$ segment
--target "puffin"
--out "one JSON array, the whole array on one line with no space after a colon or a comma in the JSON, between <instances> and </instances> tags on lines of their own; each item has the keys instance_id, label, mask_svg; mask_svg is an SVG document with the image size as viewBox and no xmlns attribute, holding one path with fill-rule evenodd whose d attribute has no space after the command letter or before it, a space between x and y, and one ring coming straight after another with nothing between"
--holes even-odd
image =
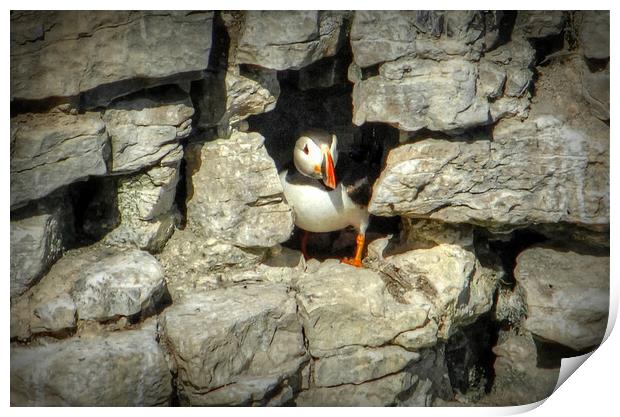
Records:
<instances>
[{"instance_id":1,"label":"puffin","mask_svg":"<svg viewBox=\"0 0 620 417\"><path fill-rule=\"evenodd\" d=\"M280 178L285 198L293 210L296 226L303 230L301 241L301 248L304 258L308 260L307 241L309 232L321 233L336 231L352 226L357 230L356 247L353 256L342 258L341 262L357 267L362 267L362 259L369 219L368 205L372 191L372 182L368 164L358 158L351 157L351 153L339 155L337 136L320 129L310 129L302 132L296 141L293 151L293 160L294 168L290 166L280 172Z\"/></svg>"}]
</instances>

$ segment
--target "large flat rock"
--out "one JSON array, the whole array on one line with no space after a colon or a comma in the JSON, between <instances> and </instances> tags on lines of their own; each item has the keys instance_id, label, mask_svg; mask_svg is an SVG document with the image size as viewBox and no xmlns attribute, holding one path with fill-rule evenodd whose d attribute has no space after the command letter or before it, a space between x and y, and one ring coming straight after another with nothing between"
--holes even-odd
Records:
<instances>
[{"instance_id":1,"label":"large flat rock","mask_svg":"<svg viewBox=\"0 0 620 417\"><path fill-rule=\"evenodd\" d=\"M322 58L335 55L339 46L339 40L343 22L343 13L335 11L288 10L290 11L244 11L243 16L244 27L239 39L236 52L236 64L251 64L278 70L291 69L299 69L312 63Z\"/></svg>"},{"instance_id":2,"label":"large flat rock","mask_svg":"<svg viewBox=\"0 0 620 417\"><path fill-rule=\"evenodd\" d=\"M400 215L435 219L455 223L471 223L493 228L505 228L542 223L562 222L586 225L604 225L609 223L609 138L574 129L551 116L542 116L534 120L525 122L510 121L502 122L494 129L493 140L484 137L474 141L425 139L398 147L390 152L385 169L375 185L370 207L370 213L386 216Z\"/></svg>"},{"instance_id":3,"label":"large flat rock","mask_svg":"<svg viewBox=\"0 0 620 417\"><path fill-rule=\"evenodd\" d=\"M63 186L85 179L92 175L104 175L108 173L108 162L110 155L109 137L99 113L68 114L58 110L46 113L27 113L11 118L10 197L12 209L18 208L33 200L44 197Z\"/></svg>"},{"instance_id":4,"label":"large flat rock","mask_svg":"<svg viewBox=\"0 0 620 417\"><path fill-rule=\"evenodd\" d=\"M230 139L218 139L210 142L189 144L186 155L188 175L191 175L191 182L188 188L187 209L188 225L197 235L244 248L266 248L287 240L293 230L293 216L289 206L284 200L282 188L274 162L266 151L263 138L260 134L235 132Z\"/></svg>"},{"instance_id":5,"label":"large flat rock","mask_svg":"<svg viewBox=\"0 0 620 417\"><path fill-rule=\"evenodd\" d=\"M160 79L178 74L202 70L207 67L211 42L213 12L153 11L22 11L11 13L11 99L33 100L61 96L74 96L100 86L135 79Z\"/></svg>"},{"instance_id":6,"label":"large flat rock","mask_svg":"<svg viewBox=\"0 0 620 417\"><path fill-rule=\"evenodd\" d=\"M155 406L168 405L172 394L172 378L162 351L156 340L156 322L152 320L139 329L86 337L77 337L52 343L30 346L12 345L10 353L11 359L11 406Z\"/></svg>"},{"instance_id":7,"label":"large flat rock","mask_svg":"<svg viewBox=\"0 0 620 417\"><path fill-rule=\"evenodd\" d=\"M284 284L255 284L251 285L241 285L189 295L165 310L160 317L165 342L174 361L178 373L177 386L182 404L190 405L246 405L267 402L277 389L300 372L301 365L308 360L304 345L301 325L297 319L295 299Z\"/></svg>"},{"instance_id":8,"label":"large flat rock","mask_svg":"<svg viewBox=\"0 0 620 417\"><path fill-rule=\"evenodd\" d=\"M525 250L518 256L515 271L515 277L519 285L523 287L528 312L524 327L535 335L546 340L562 344L576 350L580 350L593 347L601 343L607 326L609 306L610 265L608 256L585 254L571 248L551 247L536 247Z\"/></svg>"}]
</instances>

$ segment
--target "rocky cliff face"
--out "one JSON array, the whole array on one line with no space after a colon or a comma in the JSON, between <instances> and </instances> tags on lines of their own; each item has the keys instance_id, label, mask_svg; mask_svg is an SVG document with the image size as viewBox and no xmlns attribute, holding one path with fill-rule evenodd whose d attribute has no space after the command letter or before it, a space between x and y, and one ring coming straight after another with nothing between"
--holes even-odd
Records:
<instances>
[{"instance_id":1,"label":"rocky cliff face","mask_svg":"<svg viewBox=\"0 0 620 417\"><path fill-rule=\"evenodd\" d=\"M601 342L606 326L609 296L609 14L604 12L353 11L239 12L16 12L11 12L11 293L11 405L260 405L341 406L517 405L544 399L555 387L561 358L589 351ZM369 208L373 215L363 270L339 263L335 257L355 242L350 231L314 236L309 247L318 259L303 260L297 242L292 211L283 195L277 171L289 162L297 131L312 126L336 132L343 153L377 148L384 156Z\"/></svg>"}]
</instances>

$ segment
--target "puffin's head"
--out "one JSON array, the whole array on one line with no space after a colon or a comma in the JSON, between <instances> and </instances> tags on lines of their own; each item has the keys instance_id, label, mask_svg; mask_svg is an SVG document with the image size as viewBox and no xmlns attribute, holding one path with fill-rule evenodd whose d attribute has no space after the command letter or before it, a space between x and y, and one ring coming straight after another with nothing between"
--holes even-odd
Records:
<instances>
[{"instance_id":1,"label":"puffin's head","mask_svg":"<svg viewBox=\"0 0 620 417\"><path fill-rule=\"evenodd\" d=\"M301 134L295 145L293 158L295 166L299 172L306 176L317 179L321 179L328 188L336 189L336 181L334 168L338 160L337 145L337 137L321 130L310 130Z\"/></svg>"}]
</instances>

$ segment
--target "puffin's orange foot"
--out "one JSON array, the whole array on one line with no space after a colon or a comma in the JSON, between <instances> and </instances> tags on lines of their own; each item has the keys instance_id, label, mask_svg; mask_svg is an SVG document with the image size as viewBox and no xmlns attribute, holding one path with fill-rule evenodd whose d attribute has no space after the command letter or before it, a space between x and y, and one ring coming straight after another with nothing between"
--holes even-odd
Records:
<instances>
[{"instance_id":1,"label":"puffin's orange foot","mask_svg":"<svg viewBox=\"0 0 620 417\"><path fill-rule=\"evenodd\" d=\"M357 267L362 267L362 263L361 259L344 257L346 258L344 258L341 259L341 263L343 263Z\"/></svg>"}]
</instances>

